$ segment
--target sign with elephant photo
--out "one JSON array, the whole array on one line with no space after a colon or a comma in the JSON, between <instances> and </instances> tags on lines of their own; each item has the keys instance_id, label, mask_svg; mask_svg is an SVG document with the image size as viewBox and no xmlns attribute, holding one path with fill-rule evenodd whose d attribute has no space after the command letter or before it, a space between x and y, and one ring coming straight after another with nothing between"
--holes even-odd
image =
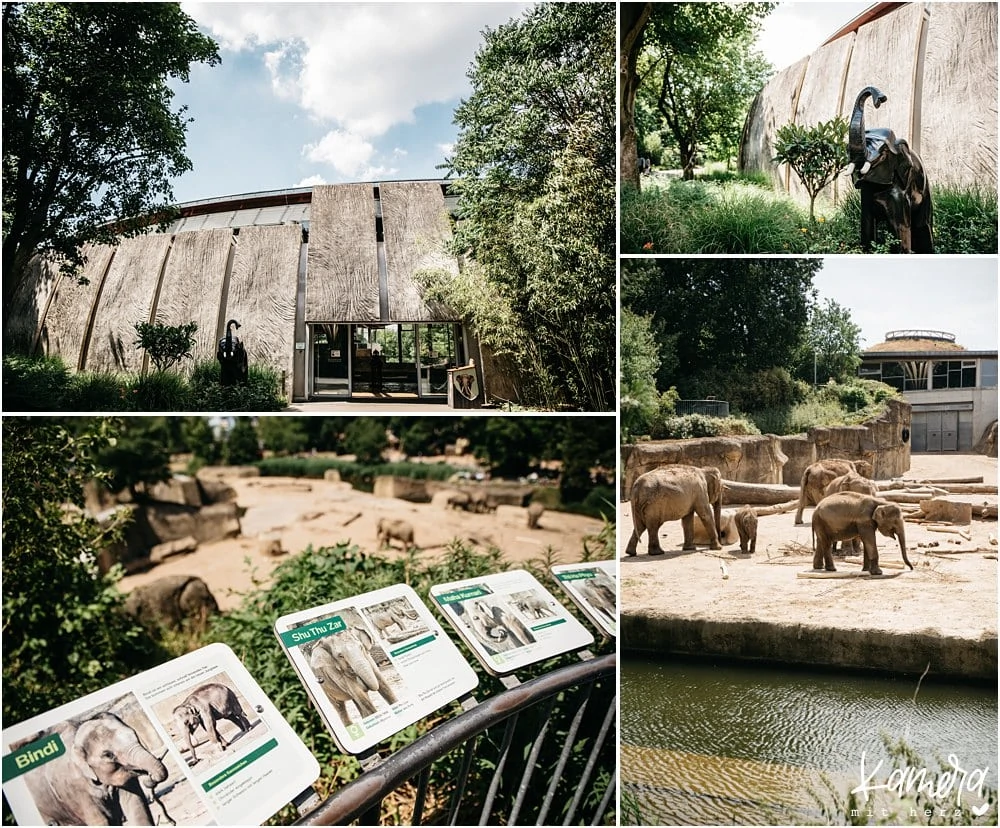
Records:
<instances>
[{"instance_id":1,"label":"sign with elephant photo","mask_svg":"<svg viewBox=\"0 0 1000 828\"><path fill-rule=\"evenodd\" d=\"M479 683L476 673L411 587L399 584L278 618L274 628L279 641L341 750L354 754L362 753L472 690Z\"/></svg>"},{"instance_id":2,"label":"sign with elephant photo","mask_svg":"<svg viewBox=\"0 0 1000 828\"><path fill-rule=\"evenodd\" d=\"M18 823L62 825L261 824L310 786L320 774L318 763L230 649L224 644L213 644L4 730L3 735L3 790Z\"/></svg>"},{"instance_id":3,"label":"sign with elephant photo","mask_svg":"<svg viewBox=\"0 0 1000 828\"><path fill-rule=\"evenodd\" d=\"M430 593L440 610L492 675L508 674L528 665L592 644L595 638L535 577L525 570L515 570L477 578L432 586Z\"/></svg>"},{"instance_id":4,"label":"sign with elephant photo","mask_svg":"<svg viewBox=\"0 0 1000 828\"><path fill-rule=\"evenodd\" d=\"M585 563L553 565L551 570L559 585L593 624L606 635L610 637L617 637L617 589L616 562L611 560Z\"/></svg>"}]
</instances>

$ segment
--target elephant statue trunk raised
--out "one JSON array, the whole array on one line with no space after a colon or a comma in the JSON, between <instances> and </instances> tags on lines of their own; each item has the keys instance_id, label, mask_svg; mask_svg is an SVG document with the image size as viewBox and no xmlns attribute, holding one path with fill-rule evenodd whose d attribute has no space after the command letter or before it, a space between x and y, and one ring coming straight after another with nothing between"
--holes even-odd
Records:
<instances>
[{"instance_id":1,"label":"elephant statue trunk raised","mask_svg":"<svg viewBox=\"0 0 1000 828\"><path fill-rule=\"evenodd\" d=\"M233 326L238 330L241 326L237 320L231 318L226 325L226 334L219 342L217 353L217 359L220 365L220 381L222 386L248 385L248 356L244 345L241 340L233 335Z\"/></svg>"},{"instance_id":2,"label":"elephant statue trunk raised","mask_svg":"<svg viewBox=\"0 0 1000 828\"><path fill-rule=\"evenodd\" d=\"M876 109L887 101L887 96L875 87L869 85L861 91L856 100L849 127L848 152L853 181L861 196L861 246L867 252L871 252L879 222L887 223L898 240L899 251L903 253L933 253L932 206L930 186L921 160L904 139L897 138L892 130L887 128L865 129L864 106L869 97Z\"/></svg>"}]
</instances>

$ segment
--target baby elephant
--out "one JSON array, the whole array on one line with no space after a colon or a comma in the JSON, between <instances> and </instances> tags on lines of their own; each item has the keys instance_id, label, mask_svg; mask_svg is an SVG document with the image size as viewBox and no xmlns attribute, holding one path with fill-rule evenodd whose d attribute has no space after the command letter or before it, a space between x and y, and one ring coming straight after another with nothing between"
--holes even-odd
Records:
<instances>
[{"instance_id":1,"label":"baby elephant","mask_svg":"<svg viewBox=\"0 0 1000 828\"><path fill-rule=\"evenodd\" d=\"M544 505L536 501L532 501L527 508L527 527L530 529L535 529L539 528L539 520L545 510Z\"/></svg>"},{"instance_id":2,"label":"baby elephant","mask_svg":"<svg viewBox=\"0 0 1000 828\"><path fill-rule=\"evenodd\" d=\"M380 518L377 525L377 537L380 547L390 547L392 539L398 539L403 545L404 551L409 551L414 545L414 531L412 526L407 520Z\"/></svg>"},{"instance_id":3,"label":"baby elephant","mask_svg":"<svg viewBox=\"0 0 1000 828\"><path fill-rule=\"evenodd\" d=\"M745 553L754 554L756 544L758 519L753 509L748 504L736 512L734 519L739 537L740 541L740 552Z\"/></svg>"},{"instance_id":4,"label":"baby elephant","mask_svg":"<svg viewBox=\"0 0 1000 828\"><path fill-rule=\"evenodd\" d=\"M190 751L193 764L198 761L192 736L196 728L200 726L208 733L209 738L224 751L228 744L219 734L216 723L220 719L227 719L238 727L241 733L249 731L251 726L233 690L219 683L208 683L198 687L179 705L174 709L173 714Z\"/></svg>"}]
</instances>

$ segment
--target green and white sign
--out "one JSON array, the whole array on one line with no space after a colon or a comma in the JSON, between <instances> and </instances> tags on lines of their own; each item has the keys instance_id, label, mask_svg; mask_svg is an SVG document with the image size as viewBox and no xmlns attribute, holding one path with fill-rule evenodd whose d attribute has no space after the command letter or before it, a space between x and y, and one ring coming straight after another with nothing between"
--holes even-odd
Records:
<instances>
[{"instance_id":1,"label":"green and white sign","mask_svg":"<svg viewBox=\"0 0 1000 828\"><path fill-rule=\"evenodd\" d=\"M552 566L551 571L562 589L597 628L608 637L617 637L617 584L616 561L609 560L587 563L559 565Z\"/></svg>"}]
</instances>

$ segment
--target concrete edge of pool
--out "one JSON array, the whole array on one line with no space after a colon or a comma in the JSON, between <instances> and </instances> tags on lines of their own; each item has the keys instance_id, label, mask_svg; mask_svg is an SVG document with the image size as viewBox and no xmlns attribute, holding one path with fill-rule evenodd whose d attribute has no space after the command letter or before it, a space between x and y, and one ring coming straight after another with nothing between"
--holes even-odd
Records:
<instances>
[{"instance_id":1,"label":"concrete edge of pool","mask_svg":"<svg viewBox=\"0 0 1000 828\"><path fill-rule=\"evenodd\" d=\"M900 633L879 629L842 628L799 624L772 623L758 620L719 620L662 615L650 616L625 611L620 614L619 640L622 652L724 657L728 659L822 667L839 667L888 673L921 674L930 663L929 675L938 678L996 681L998 669L998 640L996 635L985 634L979 638L966 638L937 634L932 630Z\"/></svg>"}]
</instances>

